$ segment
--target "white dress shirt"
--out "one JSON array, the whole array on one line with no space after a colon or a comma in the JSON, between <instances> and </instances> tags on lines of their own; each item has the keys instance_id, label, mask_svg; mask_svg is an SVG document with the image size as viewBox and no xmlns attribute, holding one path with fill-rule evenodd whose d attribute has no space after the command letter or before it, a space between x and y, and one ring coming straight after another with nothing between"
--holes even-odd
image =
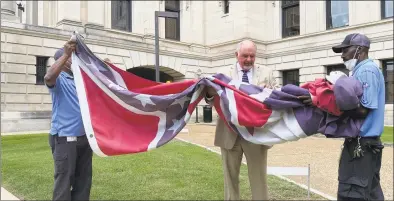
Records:
<instances>
[{"instance_id":1,"label":"white dress shirt","mask_svg":"<svg viewBox=\"0 0 394 201\"><path fill-rule=\"evenodd\" d=\"M236 68L237 66L238 77L239 81L242 81L242 77L244 73L242 70L243 70L237 61ZM252 83L253 75L252 69L250 69L247 73L247 75L249 83Z\"/></svg>"},{"instance_id":2,"label":"white dress shirt","mask_svg":"<svg viewBox=\"0 0 394 201\"><path fill-rule=\"evenodd\" d=\"M236 64L238 76L238 80L241 81L242 81L243 72L241 67L238 62ZM252 69L250 69L247 73L249 83L251 84L252 83L253 75ZM208 97L208 96L206 97L207 101L212 101L213 99L213 95L212 97Z\"/></svg>"}]
</instances>

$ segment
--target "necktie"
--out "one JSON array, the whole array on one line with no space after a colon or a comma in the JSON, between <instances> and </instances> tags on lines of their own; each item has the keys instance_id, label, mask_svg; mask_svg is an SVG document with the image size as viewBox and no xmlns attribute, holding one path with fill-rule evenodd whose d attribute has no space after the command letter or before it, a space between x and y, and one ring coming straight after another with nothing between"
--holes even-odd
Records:
<instances>
[{"instance_id":1,"label":"necktie","mask_svg":"<svg viewBox=\"0 0 394 201\"><path fill-rule=\"evenodd\" d=\"M244 82L249 83L248 76L247 77L248 70L242 70L243 74L242 78L242 82Z\"/></svg>"}]
</instances>

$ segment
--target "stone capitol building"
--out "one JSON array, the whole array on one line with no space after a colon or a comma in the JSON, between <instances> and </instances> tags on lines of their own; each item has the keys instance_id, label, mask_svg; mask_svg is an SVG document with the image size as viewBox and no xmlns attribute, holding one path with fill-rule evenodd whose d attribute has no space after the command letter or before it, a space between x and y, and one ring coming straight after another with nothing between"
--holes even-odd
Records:
<instances>
[{"instance_id":1,"label":"stone capitol building","mask_svg":"<svg viewBox=\"0 0 394 201\"><path fill-rule=\"evenodd\" d=\"M339 54L334 54L330 47L341 42L347 34L358 32L366 35L371 39L370 57L380 66L386 80L386 110L385 125L393 125L393 93L394 89L393 74L393 0L361 1L300 1L296 0L286 1L190 1L136 1L127 1L1 1L1 133L19 132L48 131L50 126L51 108L51 98L43 80L46 70L54 62L53 54L70 38L72 31L77 31L85 37L85 42L94 53L102 59L107 58L118 67L148 79L155 80L154 67L155 61L154 48L155 20L154 15L155 11L165 11L176 12L180 15L178 19L159 18L161 82L173 82L196 78L217 73L227 73L230 66L236 65L235 52L237 43L244 39L256 41L257 49L256 65L271 67L279 84L301 84L324 76L331 71L336 70L347 71ZM198 113L202 123L202 106L206 103L201 101ZM196 121L194 115L190 122Z\"/></svg>"}]
</instances>

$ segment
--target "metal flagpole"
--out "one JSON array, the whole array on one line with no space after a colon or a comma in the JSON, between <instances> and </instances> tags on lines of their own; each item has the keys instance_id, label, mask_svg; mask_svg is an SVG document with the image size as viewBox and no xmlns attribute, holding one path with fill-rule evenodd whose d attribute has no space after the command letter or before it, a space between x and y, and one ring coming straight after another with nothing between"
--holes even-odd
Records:
<instances>
[{"instance_id":1,"label":"metal flagpole","mask_svg":"<svg viewBox=\"0 0 394 201\"><path fill-rule=\"evenodd\" d=\"M308 200L310 200L310 164L308 164L308 182L307 180L308 184Z\"/></svg>"},{"instance_id":2,"label":"metal flagpole","mask_svg":"<svg viewBox=\"0 0 394 201\"><path fill-rule=\"evenodd\" d=\"M159 17L170 18L178 18L179 16L177 12L171 12L155 11L155 72L156 82L158 82L160 81L159 60Z\"/></svg>"}]
</instances>

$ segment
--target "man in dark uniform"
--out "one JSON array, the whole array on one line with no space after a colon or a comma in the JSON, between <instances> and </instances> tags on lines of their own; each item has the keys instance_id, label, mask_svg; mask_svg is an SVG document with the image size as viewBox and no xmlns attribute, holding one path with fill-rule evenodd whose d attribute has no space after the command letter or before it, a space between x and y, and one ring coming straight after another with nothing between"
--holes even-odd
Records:
<instances>
[{"instance_id":1,"label":"man in dark uniform","mask_svg":"<svg viewBox=\"0 0 394 201\"><path fill-rule=\"evenodd\" d=\"M55 62L48 70L44 78L52 98L52 115L51 128L49 138L49 143L51 147L55 166L54 179L53 200L89 200L92 181L92 151L85 133L76 90L73 74L71 68L71 58L72 52L76 50L76 45L75 41L70 40L60 49L54 55Z\"/></svg>"},{"instance_id":2,"label":"man in dark uniform","mask_svg":"<svg viewBox=\"0 0 394 201\"><path fill-rule=\"evenodd\" d=\"M370 40L364 35L356 33L347 35L342 43L332 48L335 53L342 53L341 57L346 67L350 71L350 75L362 83L363 87L363 94L358 108L346 111L345 114L353 118L361 118L365 119L360 131L358 138L347 138L344 143L339 165L339 182L337 196L337 200L384 200L384 196L380 184L380 172L383 146L381 142L380 137L383 132L384 126L385 94L385 88L384 77L376 63L367 57L370 45ZM311 98L307 96L300 97L308 106L312 103Z\"/></svg>"}]
</instances>

